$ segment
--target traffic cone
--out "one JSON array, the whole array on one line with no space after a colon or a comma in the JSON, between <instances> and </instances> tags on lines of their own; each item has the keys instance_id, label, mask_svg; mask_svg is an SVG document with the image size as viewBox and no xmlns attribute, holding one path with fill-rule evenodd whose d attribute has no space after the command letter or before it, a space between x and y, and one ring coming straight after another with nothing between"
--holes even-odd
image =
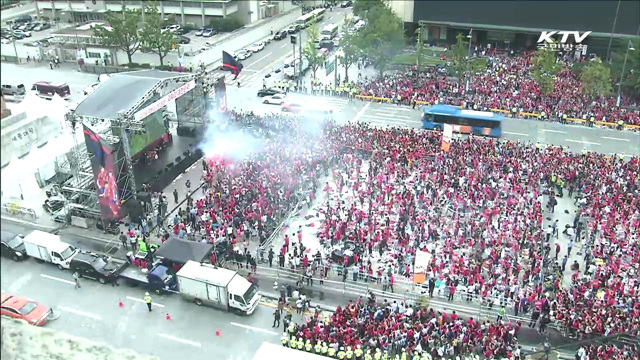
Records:
<instances>
[{"instance_id":1,"label":"traffic cone","mask_svg":"<svg viewBox=\"0 0 640 360\"><path fill-rule=\"evenodd\" d=\"M221 333L219 329L217 329L215 333L216 336L219 337L221 336Z\"/></svg>"},{"instance_id":2,"label":"traffic cone","mask_svg":"<svg viewBox=\"0 0 640 360\"><path fill-rule=\"evenodd\" d=\"M167 311L166 316L166 320L172 320L172 319L169 313Z\"/></svg>"},{"instance_id":3,"label":"traffic cone","mask_svg":"<svg viewBox=\"0 0 640 360\"><path fill-rule=\"evenodd\" d=\"M119 304L117 305L121 308L125 306L124 305L123 302L119 299Z\"/></svg>"}]
</instances>

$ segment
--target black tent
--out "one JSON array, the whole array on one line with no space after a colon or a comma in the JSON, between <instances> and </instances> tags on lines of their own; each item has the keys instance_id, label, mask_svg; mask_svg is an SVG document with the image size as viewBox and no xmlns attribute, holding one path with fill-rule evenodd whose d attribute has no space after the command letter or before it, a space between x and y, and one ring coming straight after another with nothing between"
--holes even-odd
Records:
<instances>
[{"instance_id":1,"label":"black tent","mask_svg":"<svg viewBox=\"0 0 640 360\"><path fill-rule=\"evenodd\" d=\"M160 258L178 264L183 264L190 260L198 262L208 259L214 248L213 244L184 240L176 237L170 237L165 243L161 245L159 249L154 253L154 257Z\"/></svg>"}]
</instances>

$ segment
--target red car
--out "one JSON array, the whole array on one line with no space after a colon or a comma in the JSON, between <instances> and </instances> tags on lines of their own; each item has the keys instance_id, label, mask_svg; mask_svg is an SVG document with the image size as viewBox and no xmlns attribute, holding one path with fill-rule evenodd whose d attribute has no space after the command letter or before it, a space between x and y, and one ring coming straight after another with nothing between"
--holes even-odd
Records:
<instances>
[{"instance_id":1,"label":"red car","mask_svg":"<svg viewBox=\"0 0 640 360\"><path fill-rule=\"evenodd\" d=\"M7 316L17 319L25 320L30 324L37 326L41 326L47 323L49 315L51 314L51 310L49 308L34 301L18 296L3 294L2 293L0 301L0 315Z\"/></svg>"},{"instance_id":2,"label":"red car","mask_svg":"<svg viewBox=\"0 0 640 360\"><path fill-rule=\"evenodd\" d=\"M301 104L289 102L286 102L281 105L281 110L284 112L291 112L295 113L299 112L302 108Z\"/></svg>"}]
</instances>

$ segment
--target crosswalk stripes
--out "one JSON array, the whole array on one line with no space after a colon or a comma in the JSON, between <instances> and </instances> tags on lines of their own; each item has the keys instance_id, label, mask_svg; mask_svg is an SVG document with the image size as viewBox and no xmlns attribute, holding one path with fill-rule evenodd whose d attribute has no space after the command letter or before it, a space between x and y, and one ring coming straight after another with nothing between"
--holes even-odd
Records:
<instances>
[{"instance_id":1,"label":"crosswalk stripes","mask_svg":"<svg viewBox=\"0 0 640 360\"><path fill-rule=\"evenodd\" d=\"M345 105L349 102L347 99L339 98L315 96L292 93L287 97L293 102L300 102L302 105L307 104L313 104L314 108L330 108L334 110L334 114L340 112ZM256 105L253 112L260 113L268 113L281 111L281 107L276 105L264 104Z\"/></svg>"},{"instance_id":2,"label":"crosswalk stripes","mask_svg":"<svg viewBox=\"0 0 640 360\"><path fill-rule=\"evenodd\" d=\"M237 79L235 79L235 75L228 71L218 70L214 70L211 74L214 78L220 76L225 76L225 84L234 84L239 81L242 87L246 87L248 88L262 86L261 78L258 77L259 73L251 73L247 72L243 73L241 72Z\"/></svg>"}]
</instances>

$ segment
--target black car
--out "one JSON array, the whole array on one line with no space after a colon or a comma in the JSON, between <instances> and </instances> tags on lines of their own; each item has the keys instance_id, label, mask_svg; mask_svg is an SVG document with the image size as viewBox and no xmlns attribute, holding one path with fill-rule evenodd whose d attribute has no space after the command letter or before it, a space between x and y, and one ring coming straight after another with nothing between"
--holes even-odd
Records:
<instances>
[{"instance_id":1,"label":"black car","mask_svg":"<svg viewBox=\"0 0 640 360\"><path fill-rule=\"evenodd\" d=\"M178 35L184 35L190 32L190 29L188 28L182 27L175 32Z\"/></svg>"},{"instance_id":2,"label":"black car","mask_svg":"<svg viewBox=\"0 0 640 360\"><path fill-rule=\"evenodd\" d=\"M69 265L71 271L78 274L79 277L83 277L99 281L102 285L108 282L115 282L120 274L126 267L128 263L111 259L107 256L89 252L80 252L71 261Z\"/></svg>"},{"instance_id":3,"label":"black car","mask_svg":"<svg viewBox=\"0 0 640 360\"><path fill-rule=\"evenodd\" d=\"M23 236L21 235L6 231L1 231L0 253L2 257L10 258L15 261L19 261L27 259L26 253L25 246L23 242Z\"/></svg>"},{"instance_id":4,"label":"black car","mask_svg":"<svg viewBox=\"0 0 640 360\"><path fill-rule=\"evenodd\" d=\"M286 38L288 34L287 31L279 31L274 34L274 39L277 40L282 40Z\"/></svg>"},{"instance_id":5,"label":"black car","mask_svg":"<svg viewBox=\"0 0 640 360\"><path fill-rule=\"evenodd\" d=\"M277 94L281 94L285 92L276 88L265 88L267 89L262 89L258 91L257 96L261 97L270 96Z\"/></svg>"},{"instance_id":6,"label":"black car","mask_svg":"<svg viewBox=\"0 0 640 360\"><path fill-rule=\"evenodd\" d=\"M189 44L191 40L187 37L186 36L178 35L177 37L179 45L180 44Z\"/></svg>"},{"instance_id":7,"label":"black car","mask_svg":"<svg viewBox=\"0 0 640 360\"><path fill-rule=\"evenodd\" d=\"M345 8L349 7L353 5L353 2L350 0L346 1L341 2L340 6L341 8Z\"/></svg>"}]
</instances>

